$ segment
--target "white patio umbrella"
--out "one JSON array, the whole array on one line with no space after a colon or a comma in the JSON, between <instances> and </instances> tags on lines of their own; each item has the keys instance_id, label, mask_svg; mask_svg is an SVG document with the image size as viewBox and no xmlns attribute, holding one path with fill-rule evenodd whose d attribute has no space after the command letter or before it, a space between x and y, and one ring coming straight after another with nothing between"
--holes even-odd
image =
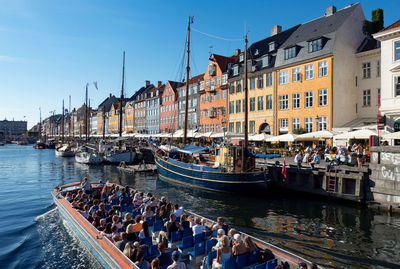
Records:
<instances>
[{"instance_id":1,"label":"white patio umbrella","mask_svg":"<svg viewBox=\"0 0 400 269\"><path fill-rule=\"evenodd\" d=\"M262 133L258 134L249 136L249 141L264 141L269 138L271 137L271 136L264 133Z\"/></svg>"},{"instance_id":2,"label":"white patio umbrella","mask_svg":"<svg viewBox=\"0 0 400 269\"><path fill-rule=\"evenodd\" d=\"M195 138L208 138L214 133L212 132L207 132L205 133L197 133L195 134Z\"/></svg>"},{"instance_id":3,"label":"white patio umbrella","mask_svg":"<svg viewBox=\"0 0 400 269\"><path fill-rule=\"evenodd\" d=\"M333 138L334 136L338 134L338 133L331 131L325 130L321 130L323 131L318 131L302 134L297 136L296 140L311 140L328 139Z\"/></svg>"},{"instance_id":4,"label":"white patio umbrella","mask_svg":"<svg viewBox=\"0 0 400 269\"><path fill-rule=\"evenodd\" d=\"M267 142L292 142L296 140L297 136L297 135L292 134L288 133L283 135L271 137L266 139Z\"/></svg>"},{"instance_id":5,"label":"white patio umbrella","mask_svg":"<svg viewBox=\"0 0 400 269\"><path fill-rule=\"evenodd\" d=\"M377 132L372 130L366 129L360 129L362 130L358 130L344 133L340 134L334 136L334 139L367 139L372 135L377 135Z\"/></svg>"},{"instance_id":6,"label":"white patio umbrella","mask_svg":"<svg viewBox=\"0 0 400 269\"><path fill-rule=\"evenodd\" d=\"M388 139L400 139L400 131L392 133L389 133L382 135L383 138Z\"/></svg>"},{"instance_id":7,"label":"white patio umbrella","mask_svg":"<svg viewBox=\"0 0 400 269\"><path fill-rule=\"evenodd\" d=\"M221 133L214 133L209 136L212 138L220 138L224 137L224 133L223 132Z\"/></svg>"}]
</instances>

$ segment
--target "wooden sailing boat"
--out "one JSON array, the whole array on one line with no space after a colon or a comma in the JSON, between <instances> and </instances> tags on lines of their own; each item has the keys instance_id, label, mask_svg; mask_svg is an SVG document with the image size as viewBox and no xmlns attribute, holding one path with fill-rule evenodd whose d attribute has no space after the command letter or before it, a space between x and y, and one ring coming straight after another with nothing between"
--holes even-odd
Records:
<instances>
[{"instance_id":1,"label":"wooden sailing boat","mask_svg":"<svg viewBox=\"0 0 400 269\"><path fill-rule=\"evenodd\" d=\"M247 125L248 116L247 93L247 36L245 36L245 61L244 68L245 82L244 86L245 94L245 127L244 134L245 138L243 146L216 146L215 150L207 148L187 145L187 127L189 84L189 74L190 68L189 64L190 42L190 26L193 22L193 18L189 16L187 42L188 46L187 51L186 98L183 148L175 148L171 150L164 150L160 148L156 151L155 160L160 178L169 181L194 187L217 191L240 193L257 193L266 191L268 184L268 174L264 171L255 169L255 163L254 156L250 153L248 148Z\"/></svg>"},{"instance_id":2,"label":"wooden sailing boat","mask_svg":"<svg viewBox=\"0 0 400 269\"><path fill-rule=\"evenodd\" d=\"M125 50L123 53L123 59L122 80L121 93L119 107L119 125L118 149L114 148L116 147L111 147L111 149L106 151L105 154L104 158L106 162L118 164L122 162L127 163L131 163L135 160L136 156L136 152L131 150L132 149L124 149L122 148L123 140L122 134L123 124L122 125L123 117L124 94L124 83L125 75L124 77L125 69Z\"/></svg>"},{"instance_id":3,"label":"wooden sailing boat","mask_svg":"<svg viewBox=\"0 0 400 269\"><path fill-rule=\"evenodd\" d=\"M36 149L44 149L46 146L44 142L42 140L42 133L41 135L42 129L42 122L41 113L41 109L39 106L40 116L40 120L38 126L38 139L35 144L34 147Z\"/></svg>"},{"instance_id":4,"label":"wooden sailing boat","mask_svg":"<svg viewBox=\"0 0 400 269\"><path fill-rule=\"evenodd\" d=\"M73 151L69 144L64 144L64 132L65 118L64 99L63 101L62 110L61 129L62 141L60 146L56 148L55 152L56 156L61 157L71 157L75 156L75 151Z\"/></svg>"}]
</instances>

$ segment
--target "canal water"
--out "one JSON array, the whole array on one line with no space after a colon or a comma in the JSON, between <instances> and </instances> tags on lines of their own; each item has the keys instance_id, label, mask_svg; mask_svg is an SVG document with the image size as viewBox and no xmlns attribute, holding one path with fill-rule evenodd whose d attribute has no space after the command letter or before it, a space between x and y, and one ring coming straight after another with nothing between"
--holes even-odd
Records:
<instances>
[{"instance_id":1,"label":"canal water","mask_svg":"<svg viewBox=\"0 0 400 269\"><path fill-rule=\"evenodd\" d=\"M96 268L100 267L85 248L73 235L67 226L63 223L55 209L50 192L55 186L87 176L92 180L103 180L131 186L143 191L155 193L158 197L162 195L173 201L206 217L215 218L219 216L225 217L230 225L257 237L270 242L329 268L400 268L400 217L389 217L386 213L377 213L361 208L330 202L323 202L307 199L306 195L297 198L287 194L270 194L263 197L247 197L203 191L172 184L160 180L155 176L138 175L134 177L120 172L113 166L105 166L91 167L75 163L73 158L56 158L53 150L36 150L29 146L7 145L0 148L0 268Z\"/></svg>"}]
</instances>

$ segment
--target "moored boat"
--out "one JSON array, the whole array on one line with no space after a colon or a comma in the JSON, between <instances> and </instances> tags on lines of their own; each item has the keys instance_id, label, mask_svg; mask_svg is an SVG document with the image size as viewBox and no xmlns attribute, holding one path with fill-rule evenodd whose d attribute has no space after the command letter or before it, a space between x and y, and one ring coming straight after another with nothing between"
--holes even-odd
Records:
<instances>
[{"instance_id":1,"label":"moored boat","mask_svg":"<svg viewBox=\"0 0 400 269\"><path fill-rule=\"evenodd\" d=\"M137 268L111 241L94 227L80 212L73 208L72 204L66 199L67 193L73 194L82 189L80 182L72 182L56 187L52 192L53 199L61 216L72 229L77 236L84 244L90 252L101 264L104 268ZM256 249L245 254L239 255L228 261L232 268L256 268L274 268L279 264L284 265L284 268L297 268L299 263L304 263L308 266L311 266L311 262L297 255L254 237L243 233L239 233L243 236L248 236L250 240L256 245ZM213 257L217 251L204 247L211 244L215 245L216 240L209 237L213 236L213 232L203 232L202 240L191 235L187 235L183 238L193 237L196 242L193 252L183 249L179 249L188 263L187 268L199 268L201 260L205 257ZM196 214L188 210L184 210L184 215L189 215L205 219L205 227L211 227L217 223L212 220ZM185 234L186 231L176 232L176 236L180 235L182 236L175 239L173 235L170 241L171 247L167 250L172 250L181 240L184 245L182 238ZM99 195L104 185L104 184L96 182L91 182L91 188L95 195ZM119 211L123 214L136 211L129 206L121 206ZM146 244L149 249L153 249L157 242L150 237ZM155 256L147 256L147 260L151 261ZM162 228L154 229L157 221L152 225L155 232ZM107 183L109 188L112 185ZM119 186L121 189L125 187ZM193 229L187 228L191 231Z\"/></svg>"},{"instance_id":2,"label":"moored boat","mask_svg":"<svg viewBox=\"0 0 400 269\"><path fill-rule=\"evenodd\" d=\"M104 156L104 160L109 163L118 164L122 162L128 163L132 163L135 159L136 155L136 152L135 151L127 150L125 151L111 151Z\"/></svg>"},{"instance_id":3,"label":"moored boat","mask_svg":"<svg viewBox=\"0 0 400 269\"><path fill-rule=\"evenodd\" d=\"M67 144L65 144L60 147L56 148L55 153L57 157L71 157L75 156L75 151L73 151L71 147Z\"/></svg>"},{"instance_id":4,"label":"moored boat","mask_svg":"<svg viewBox=\"0 0 400 269\"><path fill-rule=\"evenodd\" d=\"M76 162L86 164L92 164L94 165L99 164L103 162L103 157L100 155L92 152L84 151L80 151L75 154L75 158Z\"/></svg>"}]
</instances>

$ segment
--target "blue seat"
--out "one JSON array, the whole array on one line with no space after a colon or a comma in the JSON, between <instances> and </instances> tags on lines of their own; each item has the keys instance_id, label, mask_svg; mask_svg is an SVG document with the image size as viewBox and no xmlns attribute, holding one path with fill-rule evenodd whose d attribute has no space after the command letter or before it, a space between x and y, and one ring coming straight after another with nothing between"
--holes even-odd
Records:
<instances>
[{"instance_id":1,"label":"blue seat","mask_svg":"<svg viewBox=\"0 0 400 269\"><path fill-rule=\"evenodd\" d=\"M203 242L205 241L204 234L205 233L201 233L194 236L194 244L201 243L199 242Z\"/></svg>"},{"instance_id":2,"label":"blue seat","mask_svg":"<svg viewBox=\"0 0 400 269\"><path fill-rule=\"evenodd\" d=\"M236 264L237 268L241 268L247 266L249 263L249 253L245 253L245 254L240 255L236 257Z\"/></svg>"},{"instance_id":3,"label":"blue seat","mask_svg":"<svg viewBox=\"0 0 400 269\"><path fill-rule=\"evenodd\" d=\"M153 257L158 256L160 253L158 249L158 245L151 245L149 251L150 256Z\"/></svg>"},{"instance_id":4,"label":"blue seat","mask_svg":"<svg viewBox=\"0 0 400 269\"><path fill-rule=\"evenodd\" d=\"M153 226L154 224L154 217L149 217L151 218L146 218L146 220L148 223L149 227Z\"/></svg>"},{"instance_id":5,"label":"blue seat","mask_svg":"<svg viewBox=\"0 0 400 269\"><path fill-rule=\"evenodd\" d=\"M191 228L185 228L183 232L183 237L189 236L193 236L193 232Z\"/></svg>"},{"instance_id":6,"label":"blue seat","mask_svg":"<svg viewBox=\"0 0 400 269\"><path fill-rule=\"evenodd\" d=\"M193 238L192 236L186 236L188 237L183 237L182 242L181 244L177 246L180 250L182 250L193 247L194 243Z\"/></svg>"},{"instance_id":7,"label":"blue seat","mask_svg":"<svg viewBox=\"0 0 400 269\"><path fill-rule=\"evenodd\" d=\"M213 230L212 232L212 236L215 237L217 237L217 230Z\"/></svg>"},{"instance_id":8,"label":"blue seat","mask_svg":"<svg viewBox=\"0 0 400 269\"><path fill-rule=\"evenodd\" d=\"M132 219L133 219L138 215L140 215L140 212L138 211L133 211L132 214Z\"/></svg>"},{"instance_id":9,"label":"blue seat","mask_svg":"<svg viewBox=\"0 0 400 269\"><path fill-rule=\"evenodd\" d=\"M119 199L114 199L116 200L112 200L111 205L119 205L120 201L119 203Z\"/></svg>"},{"instance_id":10,"label":"blue seat","mask_svg":"<svg viewBox=\"0 0 400 269\"><path fill-rule=\"evenodd\" d=\"M134 205L129 205L128 207L127 205L127 210L126 211L128 212L132 212L134 207L132 206Z\"/></svg>"},{"instance_id":11,"label":"blue seat","mask_svg":"<svg viewBox=\"0 0 400 269\"><path fill-rule=\"evenodd\" d=\"M200 255L203 255L205 252L205 243L203 242L201 242L196 244L195 243L193 251L188 252L188 254L192 256L192 257L196 257Z\"/></svg>"},{"instance_id":12,"label":"blue seat","mask_svg":"<svg viewBox=\"0 0 400 269\"><path fill-rule=\"evenodd\" d=\"M155 221L152 228L152 232L154 232L154 233L162 230L163 225L163 221L162 220L159 220Z\"/></svg>"},{"instance_id":13,"label":"blue seat","mask_svg":"<svg viewBox=\"0 0 400 269\"><path fill-rule=\"evenodd\" d=\"M178 222L180 222L180 217L176 217L176 222L180 223Z\"/></svg>"},{"instance_id":14,"label":"blue seat","mask_svg":"<svg viewBox=\"0 0 400 269\"><path fill-rule=\"evenodd\" d=\"M204 236L205 241L206 239L212 237L213 233L213 231L205 231L207 232L203 232Z\"/></svg>"},{"instance_id":15,"label":"blue seat","mask_svg":"<svg viewBox=\"0 0 400 269\"><path fill-rule=\"evenodd\" d=\"M269 260L266 265L266 269L275 269L277 265L277 259L272 259L274 260Z\"/></svg>"},{"instance_id":16,"label":"blue seat","mask_svg":"<svg viewBox=\"0 0 400 269\"><path fill-rule=\"evenodd\" d=\"M225 261L224 261L222 265L222 269L236 269L236 260L233 258L230 259Z\"/></svg>"},{"instance_id":17,"label":"blue seat","mask_svg":"<svg viewBox=\"0 0 400 269\"><path fill-rule=\"evenodd\" d=\"M218 241L215 239L209 239L211 240L207 240L206 243L206 249L207 253L211 251L212 247L216 245Z\"/></svg>"},{"instance_id":18,"label":"blue seat","mask_svg":"<svg viewBox=\"0 0 400 269\"><path fill-rule=\"evenodd\" d=\"M126 212L128 208L128 206L126 205L121 205L121 212Z\"/></svg>"},{"instance_id":19,"label":"blue seat","mask_svg":"<svg viewBox=\"0 0 400 269\"><path fill-rule=\"evenodd\" d=\"M251 251L249 254L249 265L253 264L258 263L259 259L259 251L257 250L253 250L255 251Z\"/></svg>"},{"instance_id":20,"label":"blue seat","mask_svg":"<svg viewBox=\"0 0 400 269\"><path fill-rule=\"evenodd\" d=\"M208 265L210 268L213 262L213 259L215 259L217 255L217 251L213 250L215 251L212 251L207 254L208 258Z\"/></svg>"},{"instance_id":21,"label":"blue seat","mask_svg":"<svg viewBox=\"0 0 400 269\"><path fill-rule=\"evenodd\" d=\"M266 269L266 263L261 263L263 264L258 264L252 267L252 269Z\"/></svg>"},{"instance_id":22,"label":"blue seat","mask_svg":"<svg viewBox=\"0 0 400 269\"><path fill-rule=\"evenodd\" d=\"M172 243L177 242L181 240L182 240L182 235L180 231L176 231L171 233L171 238L170 242Z\"/></svg>"},{"instance_id":23,"label":"blue seat","mask_svg":"<svg viewBox=\"0 0 400 269\"><path fill-rule=\"evenodd\" d=\"M166 266L159 266L158 269L167 269L168 265L164 265Z\"/></svg>"},{"instance_id":24,"label":"blue seat","mask_svg":"<svg viewBox=\"0 0 400 269\"><path fill-rule=\"evenodd\" d=\"M149 255L149 249L148 245L146 246L141 247L142 250L144 254L144 258L147 258Z\"/></svg>"},{"instance_id":25,"label":"blue seat","mask_svg":"<svg viewBox=\"0 0 400 269\"><path fill-rule=\"evenodd\" d=\"M141 245L144 244L148 246L152 245L152 237L148 237L141 239L140 242Z\"/></svg>"},{"instance_id":26,"label":"blue seat","mask_svg":"<svg viewBox=\"0 0 400 269\"><path fill-rule=\"evenodd\" d=\"M105 205L105 210L109 211L112 207L112 205L108 204Z\"/></svg>"}]
</instances>

